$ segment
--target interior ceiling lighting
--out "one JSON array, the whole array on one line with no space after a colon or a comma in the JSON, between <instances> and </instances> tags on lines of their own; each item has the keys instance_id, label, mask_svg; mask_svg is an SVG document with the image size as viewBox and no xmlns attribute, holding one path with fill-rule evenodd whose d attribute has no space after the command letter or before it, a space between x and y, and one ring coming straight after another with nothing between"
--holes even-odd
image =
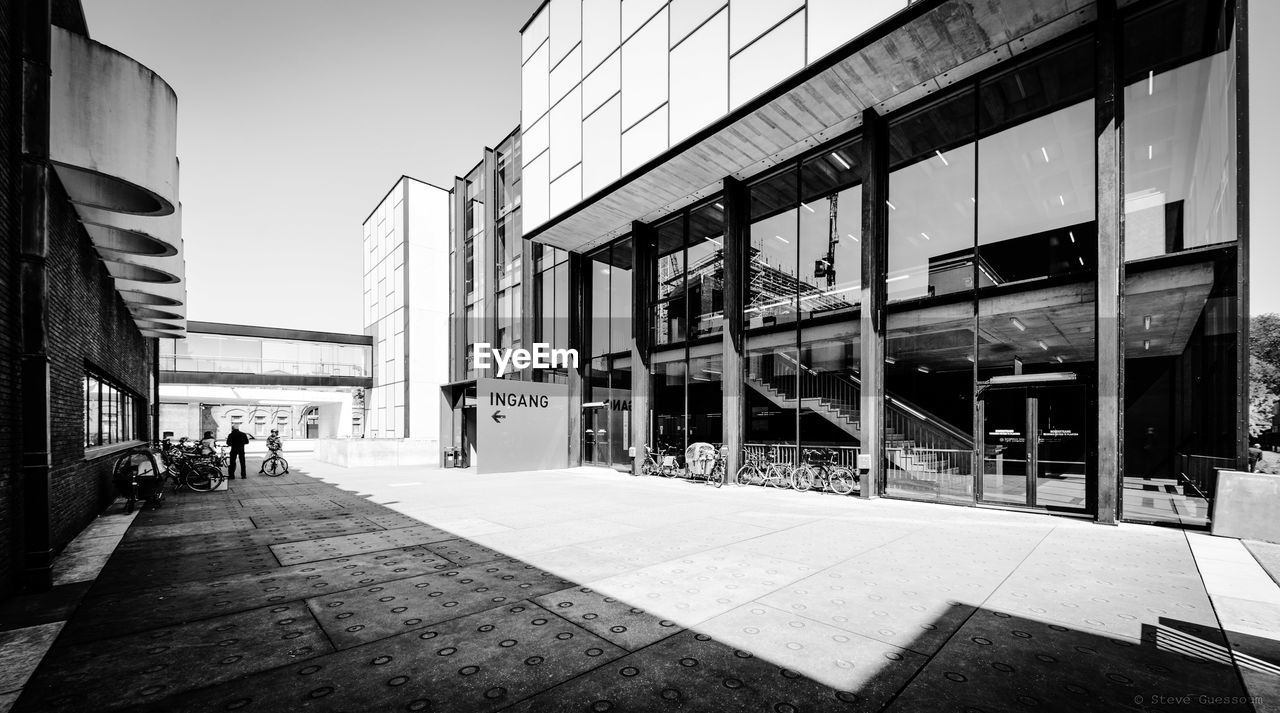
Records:
<instances>
[{"instance_id":1,"label":"interior ceiling lighting","mask_svg":"<svg viewBox=\"0 0 1280 713\"><path fill-rule=\"evenodd\" d=\"M966 360L971 363L974 363L975 361L974 357L970 354L971 355L966 355Z\"/></svg>"},{"instance_id":2,"label":"interior ceiling lighting","mask_svg":"<svg viewBox=\"0 0 1280 713\"><path fill-rule=\"evenodd\" d=\"M1144 348L1144 351L1149 351L1151 343L1150 340L1144 340L1143 344Z\"/></svg>"},{"instance_id":3,"label":"interior ceiling lighting","mask_svg":"<svg viewBox=\"0 0 1280 713\"><path fill-rule=\"evenodd\" d=\"M722 203L718 202L714 204L714 207L722 211L724 210L724 207Z\"/></svg>"},{"instance_id":4,"label":"interior ceiling lighting","mask_svg":"<svg viewBox=\"0 0 1280 713\"><path fill-rule=\"evenodd\" d=\"M1152 160L1153 158L1153 145L1149 145L1148 148L1148 160Z\"/></svg>"},{"instance_id":5,"label":"interior ceiling lighting","mask_svg":"<svg viewBox=\"0 0 1280 713\"><path fill-rule=\"evenodd\" d=\"M927 234L922 231L921 236L926 240L931 240L931 239Z\"/></svg>"},{"instance_id":6,"label":"interior ceiling lighting","mask_svg":"<svg viewBox=\"0 0 1280 713\"><path fill-rule=\"evenodd\" d=\"M1065 200L1063 195L1059 194L1058 198L1060 203L1060 206L1065 206Z\"/></svg>"},{"instance_id":7,"label":"interior ceiling lighting","mask_svg":"<svg viewBox=\"0 0 1280 713\"><path fill-rule=\"evenodd\" d=\"M1149 96L1153 95L1154 89L1154 71L1149 69L1148 80L1148 94Z\"/></svg>"},{"instance_id":8,"label":"interior ceiling lighting","mask_svg":"<svg viewBox=\"0 0 1280 713\"><path fill-rule=\"evenodd\" d=\"M1076 242L1073 231L1069 231L1068 233L1070 241L1073 244L1077 243Z\"/></svg>"},{"instance_id":9,"label":"interior ceiling lighting","mask_svg":"<svg viewBox=\"0 0 1280 713\"><path fill-rule=\"evenodd\" d=\"M850 233L851 234L847 234L847 237L855 242L855 243L860 241L857 237Z\"/></svg>"},{"instance_id":10,"label":"interior ceiling lighting","mask_svg":"<svg viewBox=\"0 0 1280 713\"><path fill-rule=\"evenodd\" d=\"M1085 266L1085 262L1082 256L1078 256L1078 261L1081 266Z\"/></svg>"},{"instance_id":11,"label":"interior ceiling lighting","mask_svg":"<svg viewBox=\"0 0 1280 713\"><path fill-rule=\"evenodd\" d=\"M939 150L935 150L935 153L945 166L949 166L949 163L943 154Z\"/></svg>"},{"instance_id":12,"label":"interior ceiling lighting","mask_svg":"<svg viewBox=\"0 0 1280 713\"><path fill-rule=\"evenodd\" d=\"M843 158L839 152L832 152L831 157L837 162L846 170L851 170L850 164Z\"/></svg>"},{"instance_id":13,"label":"interior ceiling lighting","mask_svg":"<svg viewBox=\"0 0 1280 713\"><path fill-rule=\"evenodd\" d=\"M811 213L815 212L808 204L802 201L800 204L804 209Z\"/></svg>"},{"instance_id":14,"label":"interior ceiling lighting","mask_svg":"<svg viewBox=\"0 0 1280 713\"><path fill-rule=\"evenodd\" d=\"M910 277L909 273L902 275L886 279L886 283L890 283L906 279Z\"/></svg>"},{"instance_id":15,"label":"interior ceiling lighting","mask_svg":"<svg viewBox=\"0 0 1280 713\"><path fill-rule=\"evenodd\" d=\"M779 235L775 235L774 237L778 240L786 244L790 244L789 240Z\"/></svg>"},{"instance_id":16,"label":"interior ceiling lighting","mask_svg":"<svg viewBox=\"0 0 1280 713\"><path fill-rule=\"evenodd\" d=\"M916 367L919 372L927 374L932 372L929 367L922 365Z\"/></svg>"},{"instance_id":17,"label":"interior ceiling lighting","mask_svg":"<svg viewBox=\"0 0 1280 713\"><path fill-rule=\"evenodd\" d=\"M1016 328L1020 331L1026 332L1026 328L1025 324L1015 317L1011 317L1009 321Z\"/></svg>"},{"instance_id":18,"label":"interior ceiling lighting","mask_svg":"<svg viewBox=\"0 0 1280 713\"><path fill-rule=\"evenodd\" d=\"M1046 148L1042 146L1041 149L1042 155L1046 163L1051 162Z\"/></svg>"},{"instance_id":19,"label":"interior ceiling lighting","mask_svg":"<svg viewBox=\"0 0 1280 713\"><path fill-rule=\"evenodd\" d=\"M886 199L886 203L891 210L896 210L896 208L892 202Z\"/></svg>"},{"instance_id":20,"label":"interior ceiling lighting","mask_svg":"<svg viewBox=\"0 0 1280 713\"><path fill-rule=\"evenodd\" d=\"M885 363L890 364L896 364L896 359L892 357L888 356L887 355L884 359Z\"/></svg>"},{"instance_id":21,"label":"interior ceiling lighting","mask_svg":"<svg viewBox=\"0 0 1280 713\"><path fill-rule=\"evenodd\" d=\"M1143 319L1144 330L1150 330L1152 325L1152 315L1146 315Z\"/></svg>"},{"instance_id":22,"label":"interior ceiling lighting","mask_svg":"<svg viewBox=\"0 0 1280 713\"><path fill-rule=\"evenodd\" d=\"M1065 363L1063 357L1059 355L1055 357L1056 361L1061 364L1061 363Z\"/></svg>"},{"instance_id":23,"label":"interior ceiling lighting","mask_svg":"<svg viewBox=\"0 0 1280 713\"><path fill-rule=\"evenodd\" d=\"M1048 347L1046 343L1042 340L1037 340L1037 345L1043 350L1047 351Z\"/></svg>"}]
</instances>

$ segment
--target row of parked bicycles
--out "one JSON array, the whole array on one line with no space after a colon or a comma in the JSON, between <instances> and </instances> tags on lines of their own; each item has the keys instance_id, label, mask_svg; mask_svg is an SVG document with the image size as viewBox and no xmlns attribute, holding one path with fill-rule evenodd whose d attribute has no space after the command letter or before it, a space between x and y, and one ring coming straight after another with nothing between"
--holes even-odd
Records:
<instances>
[{"instance_id":1,"label":"row of parked bicycles","mask_svg":"<svg viewBox=\"0 0 1280 713\"><path fill-rule=\"evenodd\" d=\"M218 489L227 478L226 471L231 461L227 444L219 444L215 450L183 436L176 441L168 438L128 450L119 456L113 465L112 478L118 493L126 498L126 512L131 512L140 501L158 507L163 503L166 484L172 493L182 489L194 492L208 492ZM271 476L278 476L288 472L288 464L276 447L262 463L261 473Z\"/></svg>"},{"instance_id":2,"label":"row of parked bicycles","mask_svg":"<svg viewBox=\"0 0 1280 713\"><path fill-rule=\"evenodd\" d=\"M736 484L794 489L802 492L812 490L828 490L840 495L850 495L860 484L860 474L855 470L840 464L837 450L817 448L803 450L803 461L796 465L779 460L776 448L762 455L758 453L748 454L743 465L737 471L731 481ZM672 449L660 445L656 448L648 448L639 470L640 474L703 480L718 488L725 482L726 446L717 448L709 444L695 443L686 450L683 466Z\"/></svg>"}]
</instances>

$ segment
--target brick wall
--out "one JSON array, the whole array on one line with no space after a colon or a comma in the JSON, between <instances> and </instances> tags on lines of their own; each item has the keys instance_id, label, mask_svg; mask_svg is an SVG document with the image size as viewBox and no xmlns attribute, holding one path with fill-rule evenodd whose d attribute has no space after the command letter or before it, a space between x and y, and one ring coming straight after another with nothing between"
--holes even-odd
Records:
<instances>
[{"instance_id":1,"label":"brick wall","mask_svg":"<svg viewBox=\"0 0 1280 713\"><path fill-rule=\"evenodd\" d=\"M17 25L19 0L0 0L0 597L7 595L12 589L16 545L12 531L17 519L13 509L14 477L19 461L17 444L19 423L16 405L18 377L16 306L16 245L19 227L18 183L20 179L19 168L20 37Z\"/></svg>"},{"instance_id":2,"label":"brick wall","mask_svg":"<svg viewBox=\"0 0 1280 713\"><path fill-rule=\"evenodd\" d=\"M50 253L48 262L50 293L48 308L52 435L52 520L55 548L62 548L115 497L109 474L115 455L84 461L84 432L83 377L88 364L147 400L152 351L148 340L140 334L105 268L56 179L51 181Z\"/></svg>"}]
</instances>

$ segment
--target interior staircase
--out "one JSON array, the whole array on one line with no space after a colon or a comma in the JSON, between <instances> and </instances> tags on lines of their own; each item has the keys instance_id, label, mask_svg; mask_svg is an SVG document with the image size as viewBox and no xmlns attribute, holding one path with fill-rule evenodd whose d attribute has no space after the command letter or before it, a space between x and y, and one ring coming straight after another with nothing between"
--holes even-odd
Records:
<instances>
[{"instance_id":1,"label":"interior staircase","mask_svg":"<svg viewBox=\"0 0 1280 713\"><path fill-rule=\"evenodd\" d=\"M863 440L860 417L860 380L853 375L829 372L818 373L804 369L796 379L797 365L787 360L753 360L746 379L749 386L777 407L785 409L802 409L818 414L861 444ZM973 440L967 433L896 397L886 397L886 425L884 436L886 458L900 475L898 479L915 480L921 476L967 474L969 468L958 465L955 458L946 457L943 452L973 450Z\"/></svg>"}]
</instances>

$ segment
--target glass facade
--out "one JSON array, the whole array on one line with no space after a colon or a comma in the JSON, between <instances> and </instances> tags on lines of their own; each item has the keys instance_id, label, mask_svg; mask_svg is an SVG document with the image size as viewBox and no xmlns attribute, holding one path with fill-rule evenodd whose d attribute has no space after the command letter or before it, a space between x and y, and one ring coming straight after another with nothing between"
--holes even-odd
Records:
<instances>
[{"instance_id":1,"label":"glass facade","mask_svg":"<svg viewBox=\"0 0 1280 713\"><path fill-rule=\"evenodd\" d=\"M297 375L302 376L370 377L371 347L364 345L353 345L322 342L192 333L185 339L159 339L161 370L167 371Z\"/></svg>"},{"instance_id":2,"label":"glass facade","mask_svg":"<svg viewBox=\"0 0 1280 713\"><path fill-rule=\"evenodd\" d=\"M1216 467L1236 468L1237 408L1233 400L1238 372L1237 312L1241 307L1238 289L1236 66L1231 4L1199 0L1158 5L1126 18L1124 26L1125 107L1124 162L1125 262L1125 469L1121 501L1126 519L1204 525L1208 520Z\"/></svg>"},{"instance_id":3,"label":"glass facade","mask_svg":"<svg viewBox=\"0 0 1280 713\"><path fill-rule=\"evenodd\" d=\"M133 441L141 437L142 427L139 422L140 410L145 402L109 379L93 372L87 372L82 379L83 390L84 436L83 447L89 448Z\"/></svg>"},{"instance_id":4,"label":"glass facade","mask_svg":"<svg viewBox=\"0 0 1280 713\"><path fill-rule=\"evenodd\" d=\"M831 449L842 465L853 466L872 440L882 445L882 482L861 485L890 496L954 504L1010 506L1094 515L1100 486L1116 484L1124 519L1206 524L1215 467L1238 467L1239 282L1234 2L1219 0L1170 0L1135 4L1121 10L1122 130L1123 321L1098 313L1098 259L1112 249L1116 225L1100 225L1097 153L1097 36L1090 25L1026 50L886 115L883 133L865 128L819 141L745 180L745 192L700 197L651 225L648 264L632 266L631 235L583 256L582 285L589 306L583 450L587 462L623 465L630 428L606 405L628 394L634 376L629 349L633 298L646 322L633 328L649 337L649 386L648 445L680 453L691 443L725 441L724 379L741 379L745 412L742 439L748 451L796 464L808 449ZM535 273L535 328L544 341L562 338L569 276L561 250L541 246ZM1124 473L1098 472L1100 430L1097 401L1103 369L1123 370ZM726 289L739 289L745 330L741 373L725 372ZM726 201L743 220L741 285L726 285ZM883 295L883 309L866 319L884 332L884 364L862 364L864 301ZM871 432L861 411L864 372L884 381L884 422ZM1122 330L1124 363L1098 366L1099 334ZM882 226L883 245L868 246L863 226ZM884 207L864 205L864 190L886 198ZM865 165L883 148L888 166ZM648 291L631 295L633 274Z\"/></svg>"}]
</instances>

